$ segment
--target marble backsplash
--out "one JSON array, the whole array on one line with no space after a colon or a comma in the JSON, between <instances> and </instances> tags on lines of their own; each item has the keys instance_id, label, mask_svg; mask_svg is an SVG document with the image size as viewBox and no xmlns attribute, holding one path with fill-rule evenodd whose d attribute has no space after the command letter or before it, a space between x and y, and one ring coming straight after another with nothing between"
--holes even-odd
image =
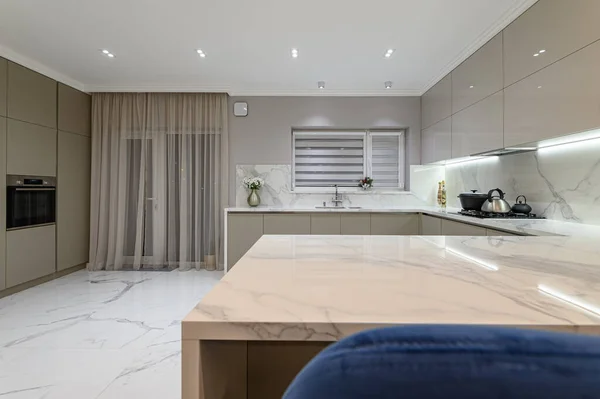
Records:
<instances>
[{"instance_id":1,"label":"marble backsplash","mask_svg":"<svg viewBox=\"0 0 600 399\"><path fill-rule=\"evenodd\" d=\"M248 191L242 184L243 177L256 176L265 179L265 185L259 192L262 206L293 208L309 208L322 204L325 200L329 205L333 195L333 191L324 193L296 193L291 190L291 165L284 164L280 165L236 165L236 207L248 207L247 201ZM370 191L351 193L343 193L343 206L356 206L378 208L408 206L423 206L425 202L409 192L378 191L375 189Z\"/></svg>"},{"instance_id":2,"label":"marble backsplash","mask_svg":"<svg viewBox=\"0 0 600 399\"><path fill-rule=\"evenodd\" d=\"M500 188L505 192L507 201L512 205L518 195L525 195L534 212L549 219L589 224L600 225L600 139L545 148L534 152L487 158L444 166L425 165L411 167L411 189L420 198L432 206L436 204L437 180L446 179L448 207L461 207L457 194L474 189L484 192L494 188Z\"/></svg>"}]
</instances>

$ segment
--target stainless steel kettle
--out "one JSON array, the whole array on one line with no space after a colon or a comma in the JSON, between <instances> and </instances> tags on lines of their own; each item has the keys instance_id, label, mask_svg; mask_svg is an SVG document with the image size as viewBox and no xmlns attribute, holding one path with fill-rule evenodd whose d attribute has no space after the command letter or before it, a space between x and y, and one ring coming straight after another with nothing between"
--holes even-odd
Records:
<instances>
[{"instance_id":1,"label":"stainless steel kettle","mask_svg":"<svg viewBox=\"0 0 600 399\"><path fill-rule=\"evenodd\" d=\"M498 188L488 191L488 198L483 204L480 211L491 213L509 213L511 210L511 206L508 202L504 200L504 193ZM494 196L494 192L496 192L499 194Z\"/></svg>"}]
</instances>

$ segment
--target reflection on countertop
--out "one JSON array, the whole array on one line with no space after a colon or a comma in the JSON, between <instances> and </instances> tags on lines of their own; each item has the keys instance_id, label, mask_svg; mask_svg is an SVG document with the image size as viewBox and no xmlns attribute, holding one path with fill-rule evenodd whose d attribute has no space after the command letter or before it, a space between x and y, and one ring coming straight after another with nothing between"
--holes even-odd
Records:
<instances>
[{"instance_id":1,"label":"reflection on countertop","mask_svg":"<svg viewBox=\"0 0 600 399\"><path fill-rule=\"evenodd\" d=\"M354 332L377 326L419 323L483 324L490 325L518 326L590 333L600 333L600 250L597 240L571 237L475 237L407 236L272 236L262 237L208 295L188 314L183 323L183 339L293 340L334 341Z\"/></svg>"}]
</instances>

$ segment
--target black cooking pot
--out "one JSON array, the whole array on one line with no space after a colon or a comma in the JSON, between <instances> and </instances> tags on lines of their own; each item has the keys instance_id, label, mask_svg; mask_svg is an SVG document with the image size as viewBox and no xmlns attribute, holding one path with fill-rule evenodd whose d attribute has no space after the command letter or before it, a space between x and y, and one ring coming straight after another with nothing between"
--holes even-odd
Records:
<instances>
[{"instance_id":1,"label":"black cooking pot","mask_svg":"<svg viewBox=\"0 0 600 399\"><path fill-rule=\"evenodd\" d=\"M471 210L480 211L483 204L488 198L488 194L484 193L478 193L477 190L471 190L471 192L461 193L458 197L460 200L461 205L464 210Z\"/></svg>"}]
</instances>

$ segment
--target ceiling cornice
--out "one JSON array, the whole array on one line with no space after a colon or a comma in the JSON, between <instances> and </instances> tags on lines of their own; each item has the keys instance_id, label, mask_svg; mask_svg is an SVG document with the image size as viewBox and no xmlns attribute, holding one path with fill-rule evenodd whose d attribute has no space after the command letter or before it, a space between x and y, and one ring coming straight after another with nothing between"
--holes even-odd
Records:
<instances>
[{"instance_id":1,"label":"ceiling cornice","mask_svg":"<svg viewBox=\"0 0 600 399\"><path fill-rule=\"evenodd\" d=\"M228 87L204 86L156 86L150 85L128 86L127 85L119 86L85 85L85 92L211 92L216 93L223 92L227 93L231 96L313 96L317 97L322 96L326 97L337 96L341 97L345 96L350 97L387 97L410 96L420 96L420 90L388 90L384 89L378 90L332 90L328 89L322 90L315 89L307 90L265 90L243 89L233 89Z\"/></svg>"},{"instance_id":2,"label":"ceiling cornice","mask_svg":"<svg viewBox=\"0 0 600 399\"><path fill-rule=\"evenodd\" d=\"M84 92L85 85L82 83L51 68L47 67L47 66L21 54L5 46L0 45L0 56L48 77L62 83Z\"/></svg>"},{"instance_id":3,"label":"ceiling cornice","mask_svg":"<svg viewBox=\"0 0 600 399\"><path fill-rule=\"evenodd\" d=\"M467 46L436 75L433 77L421 91L419 95L423 94L448 74L491 39L505 28L520 15L539 0L515 0L514 5L497 20L495 24L490 27L480 34L477 39Z\"/></svg>"}]
</instances>

